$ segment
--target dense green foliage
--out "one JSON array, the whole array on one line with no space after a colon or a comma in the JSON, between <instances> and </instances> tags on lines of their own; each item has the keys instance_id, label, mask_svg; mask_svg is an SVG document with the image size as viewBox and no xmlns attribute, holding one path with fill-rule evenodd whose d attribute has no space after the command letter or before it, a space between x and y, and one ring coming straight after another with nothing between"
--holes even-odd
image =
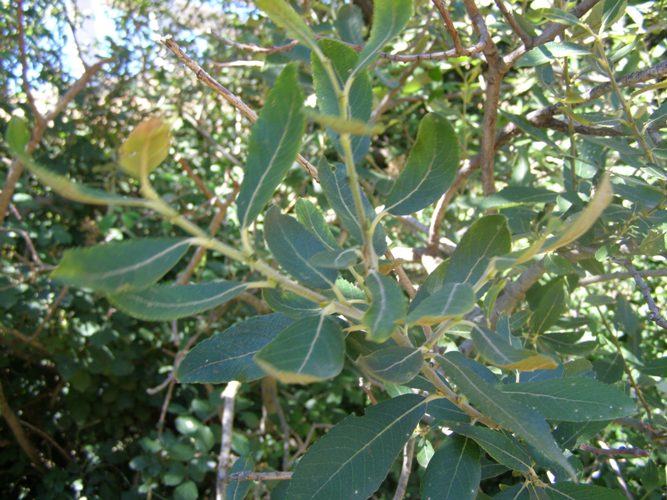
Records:
<instances>
[{"instance_id":1,"label":"dense green foliage","mask_svg":"<svg viewBox=\"0 0 667 500\"><path fill-rule=\"evenodd\" d=\"M662 1L502 2L404 0L199 2L116 0L104 8L113 33L92 50L79 40L85 23L75 1L0 1L2 157L6 179L0 195L0 478L0 490L6 498L323 498L662 498L667 464L667 345L665 341L667 192L666 3Z\"/></svg>"}]
</instances>

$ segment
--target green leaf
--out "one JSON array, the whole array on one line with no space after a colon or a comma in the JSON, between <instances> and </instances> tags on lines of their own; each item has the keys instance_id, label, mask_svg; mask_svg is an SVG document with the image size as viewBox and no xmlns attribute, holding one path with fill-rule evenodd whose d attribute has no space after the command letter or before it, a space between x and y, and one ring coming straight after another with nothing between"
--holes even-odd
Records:
<instances>
[{"instance_id":1,"label":"green leaf","mask_svg":"<svg viewBox=\"0 0 667 500\"><path fill-rule=\"evenodd\" d=\"M328 288L334 283L338 271L331 269L320 268L310 263L310 259L316 254L325 251L326 247L294 218L281 214L279 209L274 206L267 211L264 224L266 242L274 257L283 268L303 284L317 288Z\"/></svg>"},{"instance_id":2,"label":"green leaf","mask_svg":"<svg viewBox=\"0 0 667 500\"><path fill-rule=\"evenodd\" d=\"M543 45L534 48L525 53L516 63L516 67L527 67L536 66L550 62L558 58L583 56L592 54L587 48L570 42L548 42Z\"/></svg>"},{"instance_id":3,"label":"green leaf","mask_svg":"<svg viewBox=\"0 0 667 500\"><path fill-rule=\"evenodd\" d=\"M558 144L549 137L546 131L533 125L525 118L519 115L512 114L501 110L500 113L510 121L529 134L552 147L555 151L560 152L561 149ZM542 188L524 187L523 189L544 189ZM516 188L520 186L509 186L507 189ZM554 200L556 196L554 193Z\"/></svg>"},{"instance_id":4,"label":"green leaf","mask_svg":"<svg viewBox=\"0 0 667 500\"><path fill-rule=\"evenodd\" d=\"M225 488L226 493L225 498L229 500L244 500L249 489L252 484L252 481L230 481ZM229 470L229 474L233 474L243 472L252 472L255 464L254 460L251 454L250 454L240 456Z\"/></svg>"},{"instance_id":5,"label":"green leaf","mask_svg":"<svg viewBox=\"0 0 667 500\"><path fill-rule=\"evenodd\" d=\"M262 11L266 13L275 24L286 30L291 37L299 41L310 48L316 47L316 40L314 35L308 26L303 21L301 16L284 0L256 0L256 4Z\"/></svg>"},{"instance_id":6,"label":"green leaf","mask_svg":"<svg viewBox=\"0 0 667 500\"><path fill-rule=\"evenodd\" d=\"M263 289L263 298L274 311L282 313L291 318L296 319L300 319L306 316L319 314L322 308L319 304L315 303L290 292L284 290L272 289Z\"/></svg>"},{"instance_id":7,"label":"green leaf","mask_svg":"<svg viewBox=\"0 0 667 500\"><path fill-rule=\"evenodd\" d=\"M449 500L456 500L475 499L481 477L481 469L479 448L472 440L457 436L450 436L435 453L428 464L421 483L421 498L427 500L436 499Z\"/></svg>"},{"instance_id":8,"label":"green leaf","mask_svg":"<svg viewBox=\"0 0 667 500\"><path fill-rule=\"evenodd\" d=\"M283 330L294 322L281 314L271 314L255 317L239 322L222 332L218 333L196 345L185 357L179 366L176 376L181 383L209 383L214 384L225 383L235 380L242 382L249 382L262 378L265 374L255 363L252 358L257 352L271 341Z\"/></svg>"},{"instance_id":9,"label":"green leaf","mask_svg":"<svg viewBox=\"0 0 667 500\"><path fill-rule=\"evenodd\" d=\"M529 320L529 325L534 334L538 335L546 331L559 320L566 307L566 298L564 284L564 279L560 278L551 283L539 301Z\"/></svg>"},{"instance_id":10,"label":"green leaf","mask_svg":"<svg viewBox=\"0 0 667 500\"><path fill-rule=\"evenodd\" d=\"M484 427L470 425L454 427L452 430L456 433L472 439L490 455L497 462L522 473L527 473L532 466L532 461L527 451L514 439L501 432Z\"/></svg>"},{"instance_id":11,"label":"green leaf","mask_svg":"<svg viewBox=\"0 0 667 500\"><path fill-rule=\"evenodd\" d=\"M385 129L382 125L371 125L361 120L354 118L344 119L337 116L312 112L306 112L306 116L313 121L339 134L348 134L356 136L369 136L379 134Z\"/></svg>"},{"instance_id":12,"label":"green leaf","mask_svg":"<svg viewBox=\"0 0 667 500\"><path fill-rule=\"evenodd\" d=\"M248 146L248 155L243 180L238 197L238 218L242 227L247 227L254 221L273 194L297 156L305 126L305 116L302 109L304 98L297 80L297 67L293 64L285 67L276 81L256 122L253 126Z\"/></svg>"},{"instance_id":13,"label":"green leaf","mask_svg":"<svg viewBox=\"0 0 667 500\"><path fill-rule=\"evenodd\" d=\"M343 369L345 348L342 330L336 321L324 315L302 319L279 333L277 337L257 353L254 358L255 362L270 375L284 383L310 383L335 377Z\"/></svg>"},{"instance_id":14,"label":"green leaf","mask_svg":"<svg viewBox=\"0 0 667 500\"><path fill-rule=\"evenodd\" d=\"M130 134L121 146L119 152L119 163L123 171L129 175L138 178L147 175L159 166L166 158L169 152L171 140L171 133L168 125L161 117L150 117L143 120Z\"/></svg>"},{"instance_id":15,"label":"green leaf","mask_svg":"<svg viewBox=\"0 0 667 500\"><path fill-rule=\"evenodd\" d=\"M7 126L5 137L7 143L11 151L18 154L23 154L30 139L30 132L28 126L28 121L24 118L14 115L11 118Z\"/></svg>"},{"instance_id":16,"label":"green leaf","mask_svg":"<svg viewBox=\"0 0 667 500\"><path fill-rule=\"evenodd\" d=\"M423 300L417 307L408 314L407 321L410 324L427 325L435 324L449 318L460 317L471 311L474 307L475 303L475 294L473 289L469 284L459 283L448 283Z\"/></svg>"},{"instance_id":17,"label":"green leaf","mask_svg":"<svg viewBox=\"0 0 667 500\"><path fill-rule=\"evenodd\" d=\"M522 205L550 203L554 203L558 197L559 193L544 188L524 186L507 186L500 191L483 199L481 206L483 208L505 208Z\"/></svg>"},{"instance_id":18,"label":"green leaf","mask_svg":"<svg viewBox=\"0 0 667 500\"><path fill-rule=\"evenodd\" d=\"M547 241L541 251L546 252L553 251L574 241L588 231L612 200L613 194L609 173L605 173L602 178L593 197L586 207L579 214L575 219L567 224L565 230Z\"/></svg>"},{"instance_id":19,"label":"green leaf","mask_svg":"<svg viewBox=\"0 0 667 500\"><path fill-rule=\"evenodd\" d=\"M327 250L316 254L310 259L310 263L318 267L336 269L345 269L357 263L361 252L355 248L348 248L348 249L333 251Z\"/></svg>"},{"instance_id":20,"label":"green leaf","mask_svg":"<svg viewBox=\"0 0 667 500\"><path fill-rule=\"evenodd\" d=\"M367 372L371 376L379 380L392 383L403 384L412 380L419 372L423 363L423 358L421 350L409 347L397 346L389 346L375 351L368 355L360 357L357 361L363 371Z\"/></svg>"},{"instance_id":21,"label":"green leaf","mask_svg":"<svg viewBox=\"0 0 667 500\"><path fill-rule=\"evenodd\" d=\"M565 482L550 485L546 485L546 491L547 495L550 500L622 500L626 498L621 491L594 485L569 483Z\"/></svg>"},{"instance_id":22,"label":"green leaf","mask_svg":"<svg viewBox=\"0 0 667 500\"><path fill-rule=\"evenodd\" d=\"M132 293L109 295L109 299L112 304L124 312L139 319L151 321L166 321L195 315L224 303L236 297L248 288L248 284L229 281L220 281L218 282L184 285L160 286Z\"/></svg>"},{"instance_id":23,"label":"green leaf","mask_svg":"<svg viewBox=\"0 0 667 500\"><path fill-rule=\"evenodd\" d=\"M66 284L111 294L122 293L144 289L154 284L170 270L182 258L191 242L189 239L175 238L147 238L99 245L92 247L67 250L60 262L51 274L52 278Z\"/></svg>"},{"instance_id":24,"label":"green leaf","mask_svg":"<svg viewBox=\"0 0 667 500\"><path fill-rule=\"evenodd\" d=\"M377 342L383 342L390 338L396 327L396 323L404 318L407 310L407 300L396 281L390 277L382 275L375 271L371 271L366 278L366 284L371 295L371 303L361 322L368 327L368 339Z\"/></svg>"},{"instance_id":25,"label":"green leaf","mask_svg":"<svg viewBox=\"0 0 667 500\"><path fill-rule=\"evenodd\" d=\"M491 215L480 218L471 225L462 238L450 260L445 277L444 282L468 283L475 286L485 275L493 257L504 255L511 250L511 234L504 216L496 215Z\"/></svg>"},{"instance_id":26,"label":"green leaf","mask_svg":"<svg viewBox=\"0 0 667 500\"><path fill-rule=\"evenodd\" d=\"M359 56L359 62L355 70L357 72L366 67L373 62L383 48L388 42L402 31L412 14L413 6L412 0L374 0L373 20L370 35L367 42Z\"/></svg>"},{"instance_id":27,"label":"green leaf","mask_svg":"<svg viewBox=\"0 0 667 500\"><path fill-rule=\"evenodd\" d=\"M359 45L363 43L364 22L363 18L363 14L361 10L357 5L351 4L345 4L338 10L335 22L335 26L342 40L346 42Z\"/></svg>"},{"instance_id":28,"label":"green leaf","mask_svg":"<svg viewBox=\"0 0 667 500\"><path fill-rule=\"evenodd\" d=\"M436 423L449 425L454 424L464 424L470 422L470 417L453 403L445 398L440 398L429 402L427 413L435 419Z\"/></svg>"},{"instance_id":29,"label":"green leaf","mask_svg":"<svg viewBox=\"0 0 667 500\"><path fill-rule=\"evenodd\" d=\"M550 357L527 349L518 349L514 347L500 335L476 324L472 326L471 334L471 338L479 354L483 357L490 363L494 365L508 370L531 371L546 369L554 369L558 367L557 361Z\"/></svg>"},{"instance_id":30,"label":"green leaf","mask_svg":"<svg viewBox=\"0 0 667 500\"><path fill-rule=\"evenodd\" d=\"M323 115L338 117L342 115L337 94L323 65L316 54L312 51L311 59L313 82L317 98L318 108ZM370 79L367 72L363 71L357 75L350 89L347 112L349 117L363 124L367 124L371 116L372 106L372 89ZM322 53L330 60L338 80L339 86L343 86L350 73L357 64L359 56L356 51L340 41L324 39L319 42ZM360 161L366 153L370 142L368 137L351 137L351 146L355 162ZM334 124L322 124L329 127L327 131L340 155L343 156L343 150L339 142L338 134L334 129Z\"/></svg>"},{"instance_id":31,"label":"green leaf","mask_svg":"<svg viewBox=\"0 0 667 500\"><path fill-rule=\"evenodd\" d=\"M514 399L490 385L481 377L467 366L466 359L460 352L455 351L447 353L438 359L446 374L457 386L476 408L484 414L492 417L494 421L521 437L528 443L539 449L545 457L562 467L574 478L574 470L559 449L543 416L536 411L517 403Z\"/></svg>"},{"instance_id":32,"label":"green leaf","mask_svg":"<svg viewBox=\"0 0 667 500\"><path fill-rule=\"evenodd\" d=\"M363 242L363 229L357 219L353 196L349 184L344 165L338 163L333 170L326 161L322 161L318 166L319 181L327 199L344 227L355 241L359 243ZM373 246L377 255L382 255L387 250L385 233L379 223L373 236ZM371 220L375 218L375 213L369 201L362 191L362 201L367 217Z\"/></svg>"},{"instance_id":33,"label":"green leaf","mask_svg":"<svg viewBox=\"0 0 667 500\"><path fill-rule=\"evenodd\" d=\"M367 408L365 415L361 417L350 416L337 425L310 448L296 466L289 488L287 497L291 500L322 499L366 499L379 488L396 457L426 411L426 401L422 397L412 394L406 394Z\"/></svg>"},{"instance_id":34,"label":"green leaf","mask_svg":"<svg viewBox=\"0 0 667 500\"><path fill-rule=\"evenodd\" d=\"M604 420L608 420L633 415L636 411L636 407L632 400L617 388L586 377L569 377L560 379L553 379L517 384L509 384L499 386L503 392L515 400L535 409L550 420L575 422Z\"/></svg>"},{"instance_id":35,"label":"green leaf","mask_svg":"<svg viewBox=\"0 0 667 500\"><path fill-rule=\"evenodd\" d=\"M183 483L176 488L173 495L174 500L198 500L198 490L195 482L190 480Z\"/></svg>"},{"instance_id":36,"label":"green leaf","mask_svg":"<svg viewBox=\"0 0 667 500\"><path fill-rule=\"evenodd\" d=\"M93 188L73 182L66 177L55 173L39 165L28 155L24 152L14 150L13 153L15 157L21 161L28 170L44 184L49 187L59 195L76 202L98 205L115 205L133 207L148 207L150 204L146 200L111 194L101 190Z\"/></svg>"},{"instance_id":37,"label":"green leaf","mask_svg":"<svg viewBox=\"0 0 667 500\"><path fill-rule=\"evenodd\" d=\"M386 203L386 211L396 215L406 215L422 209L434 202L450 187L458 169L459 161L459 149L456 135L448 120L444 115L437 113L429 113L421 119L415 143L412 148L406 164L395 183Z\"/></svg>"},{"instance_id":38,"label":"green leaf","mask_svg":"<svg viewBox=\"0 0 667 500\"><path fill-rule=\"evenodd\" d=\"M294 209L297 220L322 242L323 245L329 250L336 251L340 249L322 213L316 205L304 199L299 199L296 203Z\"/></svg>"}]
</instances>

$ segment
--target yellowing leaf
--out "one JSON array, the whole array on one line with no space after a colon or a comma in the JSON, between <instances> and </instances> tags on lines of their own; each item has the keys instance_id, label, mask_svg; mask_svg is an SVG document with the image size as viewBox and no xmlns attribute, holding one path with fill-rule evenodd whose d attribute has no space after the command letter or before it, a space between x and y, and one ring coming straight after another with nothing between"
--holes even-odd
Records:
<instances>
[{"instance_id":1,"label":"yellowing leaf","mask_svg":"<svg viewBox=\"0 0 667 500\"><path fill-rule=\"evenodd\" d=\"M142 121L130 134L120 149L120 166L127 174L137 178L150 173L162 163L168 155L171 139L171 134L168 124L160 117L151 117Z\"/></svg>"}]
</instances>

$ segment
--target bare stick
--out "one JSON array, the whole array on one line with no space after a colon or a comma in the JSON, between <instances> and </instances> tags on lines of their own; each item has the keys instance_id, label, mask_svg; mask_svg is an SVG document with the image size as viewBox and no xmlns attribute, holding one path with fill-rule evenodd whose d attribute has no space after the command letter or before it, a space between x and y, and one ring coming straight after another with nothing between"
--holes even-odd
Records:
<instances>
[{"instance_id":1,"label":"bare stick","mask_svg":"<svg viewBox=\"0 0 667 500\"><path fill-rule=\"evenodd\" d=\"M183 51L171 36L166 36L159 41L167 48L189 69L195 74L196 78L223 98L235 108L247 119L253 124L257 118L257 114L237 96L217 81L197 63L183 52ZM304 169L308 174L317 180L317 169L300 154L297 157L297 161Z\"/></svg>"},{"instance_id":2,"label":"bare stick","mask_svg":"<svg viewBox=\"0 0 667 500\"><path fill-rule=\"evenodd\" d=\"M591 276L580 279L577 286L587 286L593 284L607 281L618 280L633 278L633 274L629 272L614 272L616 273L611 273ZM642 277L660 277L667 276L667 269L659 269L657 270L637 270L637 273Z\"/></svg>"},{"instance_id":3,"label":"bare stick","mask_svg":"<svg viewBox=\"0 0 667 500\"><path fill-rule=\"evenodd\" d=\"M262 54L271 54L290 51L300 43L296 39L282 46L262 47L254 44L238 42L224 37L220 37L220 40L227 45L229 45L241 50Z\"/></svg>"},{"instance_id":4,"label":"bare stick","mask_svg":"<svg viewBox=\"0 0 667 500\"><path fill-rule=\"evenodd\" d=\"M495 0L496 4L516 35L521 39L527 49L532 48L533 44L533 40L531 36L528 35L518 23L512 14L508 9L502 0Z\"/></svg>"},{"instance_id":5,"label":"bare stick","mask_svg":"<svg viewBox=\"0 0 667 500\"><path fill-rule=\"evenodd\" d=\"M662 316L658 307L651 294L651 291L643 277L629 260L621 259L615 259L616 262L625 267L632 276L640 291L649 309L648 318L663 329L667 331L667 320Z\"/></svg>"},{"instance_id":6,"label":"bare stick","mask_svg":"<svg viewBox=\"0 0 667 500\"><path fill-rule=\"evenodd\" d=\"M230 482L233 481L276 481L291 480L293 473L291 472L283 472L279 471L275 472L247 472L232 473L227 476L226 481Z\"/></svg>"},{"instance_id":7,"label":"bare stick","mask_svg":"<svg viewBox=\"0 0 667 500\"><path fill-rule=\"evenodd\" d=\"M230 381L222 393L224 404L221 419L222 430L221 441L221 447L218 461L216 489L216 500L226 500L226 481L228 469L230 465L235 399L241 385L238 381Z\"/></svg>"},{"instance_id":8,"label":"bare stick","mask_svg":"<svg viewBox=\"0 0 667 500\"><path fill-rule=\"evenodd\" d=\"M407 488L411 472L415 448L415 438L413 437L404 445L402 466L398 484L393 500L401 500L404 498Z\"/></svg>"},{"instance_id":9,"label":"bare stick","mask_svg":"<svg viewBox=\"0 0 667 500\"><path fill-rule=\"evenodd\" d=\"M444 22L447 30L451 36L455 49L456 53L459 55L465 55L465 50L462 46L459 38L458 33L455 27L452 19L443 1L444 0L432 0L432 2L435 6Z\"/></svg>"},{"instance_id":10,"label":"bare stick","mask_svg":"<svg viewBox=\"0 0 667 500\"><path fill-rule=\"evenodd\" d=\"M26 454L32 463L38 470L43 471L44 468L41 459L37 450L25 433L20 421L17 416L9 405L6 399L2 383L0 381L0 413L7 423L11 431L23 452Z\"/></svg>"},{"instance_id":11,"label":"bare stick","mask_svg":"<svg viewBox=\"0 0 667 500\"><path fill-rule=\"evenodd\" d=\"M650 455L649 451L638 448L627 448L623 447L614 449L612 448L598 448L585 443L584 443L579 446L580 450L588 452L598 456L617 457L646 457Z\"/></svg>"}]
</instances>

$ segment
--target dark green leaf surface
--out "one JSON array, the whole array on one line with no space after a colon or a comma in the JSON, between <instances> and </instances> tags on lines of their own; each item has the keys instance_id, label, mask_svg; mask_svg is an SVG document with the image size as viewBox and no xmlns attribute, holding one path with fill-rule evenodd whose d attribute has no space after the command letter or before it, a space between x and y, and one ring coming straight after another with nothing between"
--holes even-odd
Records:
<instances>
[{"instance_id":1,"label":"dark green leaf surface","mask_svg":"<svg viewBox=\"0 0 667 500\"><path fill-rule=\"evenodd\" d=\"M574 478L574 471L554 441L550 428L543 416L538 412L520 404L510 397L487 383L466 365L464 356L458 352L450 352L437 359L448 377L455 382L461 392L484 414L492 416L493 420L522 438L540 450L550 460L567 470L570 475Z\"/></svg>"},{"instance_id":2,"label":"dark green leaf surface","mask_svg":"<svg viewBox=\"0 0 667 500\"><path fill-rule=\"evenodd\" d=\"M413 4L412 0L375 0L373 14L373 19L370 36L367 42L359 56L359 62L356 70L357 72L371 64L378 56L383 47L403 29L412 14Z\"/></svg>"},{"instance_id":3,"label":"dark green leaf surface","mask_svg":"<svg viewBox=\"0 0 667 500\"><path fill-rule=\"evenodd\" d=\"M505 369L513 369L523 371L530 371L557 368L558 364L557 361L550 357L527 349L519 349L514 347L500 335L485 328L478 325L473 325L471 332L471 338L479 354L483 357L490 363Z\"/></svg>"},{"instance_id":4,"label":"dark green leaf surface","mask_svg":"<svg viewBox=\"0 0 667 500\"><path fill-rule=\"evenodd\" d=\"M338 10L335 22L335 26L341 39L346 42L356 44L363 44L363 39L364 25L363 14L361 10L357 5L351 4L345 4Z\"/></svg>"},{"instance_id":5,"label":"dark green leaf surface","mask_svg":"<svg viewBox=\"0 0 667 500\"><path fill-rule=\"evenodd\" d=\"M252 481L230 481L225 490L227 500L244 500L249 489L252 484ZM233 474L243 472L252 472L255 464L252 455L243 455L238 458L230 469L228 474Z\"/></svg>"},{"instance_id":6,"label":"dark green leaf surface","mask_svg":"<svg viewBox=\"0 0 667 500\"><path fill-rule=\"evenodd\" d=\"M419 373L423 363L423 358L421 350L409 347L397 346L390 346L378 350L366 356L360 357L358 360L359 366L371 376L379 380L393 383L402 384L409 382Z\"/></svg>"},{"instance_id":7,"label":"dark green leaf surface","mask_svg":"<svg viewBox=\"0 0 667 500\"><path fill-rule=\"evenodd\" d=\"M445 277L445 282L469 283L474 286L484 276L493 257L504 255L511 250L511 235L505 217L497 215L490 215L479 219L470 226L461 240L450 260Z\"/></svg>"},{"instance_id":8,"label":"dark green leaf surface","mask_svg":"<svg viewBox=\"0 0 667 500\"><path fill-rule=\"evenodd\" d=\"M161 321L177 319L197 314L222 304L234 298L244 291L248 286L247 284L228 281L220 281L218 282L186 285L160 286L132 293L112 295L108 297L111 303L124 312L139 319L154 321Z\"/></svg>"},{"instance_id":9,"label":"dark green leaf surface","mask_svg":"<svg viewBox=\"0 0 667 500\"><path fill-rule=\"evenodd\" d=\"M254 358L255 362L269 374L284 383L309 383L332 378L339 374L343 367L345 346L342 330L336 321L324 315L302 319L279 333L277 337L259 351Z\"/></svg>"},{"instance_id":10,"label":"dark green leaf surface","mask_svg":"<svg viewBox=\"0 0 667 500\"><path fill-rule=\"evenodd\" d=\"M304 98L297 80L297 69L295 65L289 65L284 68L270 92L257 120L253 126L248 146L248 152L243 181L238 196L238 218L241 226L247 227L254 221L273 194L297 156L305 126L305 116L302 109Z\"/></svg>"},{"instance_id":11,"label":"dark green leaf surface","mask_svg":"<svg viewBox=\"0 0 667 500\"><path fill-rule=\"evenodd\" d=\"M422 209L434 202L449 188L458 170L459 158L459 151L457 137L449 121L444 115L437 113L429 113L421 120L415 142L412 148L406 164L395 183L386 203L386 211L396 215L406 215Z\"/></svg>"},{"instance_id":12,"label":"dark green leaf surface","mask_svg":"<svg viewBox=\"0 0 667 500\"><path fill-rule=\"evenodd\" d=\"M314 444L297 464L289 488L287 497L293 500L328 499L366 499L377 490L403 446L410 436L426 410L426 402L422 397L412 394L406 394L367 408L365 415L361 417L350 416L337 425L324 437Z\"/></svg>"},{"instance_id":13,"label":"dark green leaf surface","mask_svg":"<svg viewBox=\"0 0 667 500\"><path fill-rule=\"evenodd\" d=\"M321 307L317 304L290 292L278 289L263 289L263 298L274 311L282 313L291 318L296 319L300 319L306 316L319 314Z\"/></svg>"},{"instance_id":14,"label":"dark green leaf surface","mask_svg":"<svg viewBox=\"0 0 667 500\"><path fill-rule=\"evenodd\" d=\"M353 248L347 248L349 249L331 251L327 250L316 254L310 259L310 263L318 267L334 269L345 269L357 263L360 257L360 250Z\"/></svg>"},{"instance_id":15,"label":"dark green leaf surface","mask_svg":"<svg viewBox=\"0 0 667 500\"><path fill-rule=\"evenodd\" d=\"M485 197L481 205L484 208L504 208L521 205L541 204L548 203L554 203L558 197L559 193L544 188L524 186L509 186L489 196Z\"/></svg>"},{"instance_id":16,"label":"dark green leaf surface","mask_svg":"<svg viewBox=\"0 0 667 500\"><path fill-rule=\"evenodd\" d=\"M279 209L274 206L267 211L265 218L265 238L268 246L275 258L282 267L299 281L306 285L318 288L328 288L334 283L338 271L318 267L310 263L310 259L316 254L325 251L326 247L294 218L281 214Z\"/></svg>"},{"instance_id":17,"label":"dark green leaf surface","mask_svg":"<svg viewBox=\"0 0 667 500\"><path fill-rule=\"evenodd\" d=\"M322 114L332 116L341 116L341 111L337 95L326 71L315 53L311 53L311 60L313 75L313 83L317 98L318 108ZM349 117L365 124L370 120L372 108L372 90L369 75L363 71L357 75L350 89L348 112ZM325 56L331 61L341 88L358 61L358 55L356 51L340 41L324 39L319 42L320 47ZM350 141L355 162L359 162L367 152L370 141L368 137L352 137ZM326 130L337 148L338 153L343 157L343 150L339 142L339 134L330 128Z\"/></svg>"},{"instance_id":18,"label":"dark green leaf surface","mask_svg":"<svg viewBox=\"0 0 667 500\"><path fill-rule=\"evenodd\" d=\"M318 166L319 181L327 199L339 218L341 223L355 241L359 243L363 242L363 231L357 219L353 196L349 184L345 168L342 164L337 164L333 170L326 161L322 161ZM386 236L382 227L379 223L373 236L373 246L377 255L382 255L386 250ZM371 220L375 218L375 213L369 201L362 191L362 200L367 217Z\"/></svg>"},{"instance_id":19,"label":"dark green leaf surface","mask_svg":"<svg viewBox=\"0 0 667 500\"><path fill-rule=\"evenodd\" d=\"M322 213L316 205L304 199L299 199L296 203L294 209L295 214L298 221L315 236L319 239L324 246L329 250L334 251L341 250L335 239Z\"/></svg>"},{"instance_id":20,"label":"dark green leaf surface","mask_svg":"<svg viewBox=\"0 0 667 500\"><path fill-rule=\"evenodd\" d=\"M464 412L450 401L444 398L440 398L429 402L427 413L433 417L438 424L464 424L470 422L470 417Z\"/></svg>"},{"instance_id":21,"label":"dark green leaf surface","mask_svg":"<svg viewBox=\"0 0 667 500\"><path fill-rule=\"evenodd\" d=\"M242 382L249 382L262 378L265 374L255 363L252 358L258 351L276 337L278 333L292 324L292 320L280 314L272 314L250 318L234 325L223 332L218 333L196 345L186 356L180 365L176 376L179 381L185 383L210 383L215 384L228 382L235 380Z\"/></svg>"},{"instance_id":22,"label":"dark green leaf surface","mask_svg":"<svg viewBox=\"0 0 667 500\"><path fill-rule=\"evenodd\" d=\"M371 295L371 303L362 321L368 328L368 339L377 342L383 342L390 338L396 327L396 323L404 318L407 308L407 300L396 281L390 277L382 275L375 271L370 271L365 282Z\"/></svg>"},{"instance_id":23,"label":"dark green leaf surface","mask_svg":"<svg viewBox=\"0 0 667 500\"><path fill-rule=\"evenodd\" d=\"M494 459L499 463L519 472L526 473L532 466L532 461L528 452L517 443L514 439L509 437L501 432L484 427L476 426L460 426L452 429L455 433L472 439L490 455Z\"/></svg>"},{"instance_id":24,"label":"dark green leaf surface","mask_svg":"<svg viewBox=\"0 0 667 500\"><path fill-rule=\"evenodd\" d=\"M469 284L461 283L448 283L425 299L412 311L408 314L407 322L411 324L427 325L434 324L449 318L460 317L473 309L475 304L475 296L474 291Z\"/></svg>"},{"instance_id":25,"label":"dark green leaf surface","mask_svg":"<svg viewBox=\"0 0 667 500\"><path fill-rule=\"evenodd\" d=\"M421 499L426 500L475 500L481 477L481 470L479 449L473 440L457 436L450 436L435 453L429 463L421 482Z\"/></svg>"},{"instance_id":26,"label":"dark green leaf surface","mask_svg":"<svg viewBox=\"0 0 667 500\"><path fill-rule=\"evenodd\" d=\"M172 268L186 252L190 243L189 239L165 238L147 238L121 242L104 244L86 248L67 250L60 262L51 275L52 278L69 285L86 288L110 294L127 292L144 289L154 284Z\"/></svg>"},{"instance_id":27,"label":"dark green leaf surface","mask_svg":"<svg viewBox=\"0 0 667 500\"><path fill-rule=\"evenodd\" d=\"M617 388L586 377L570 377L561 379L552 379L529 383L503 385L499 387L513 399L535 409L550 420L581 422L600 420L608 420L632 415L636 412L636 408L632 400Z\"/></svg>"},{"instance_id":28,"label":"dark green leaf surface","mask_svg":"<svg viewBox=\"0 0 667 500\"><path fill-rule=\"evenodd\" d=\"M534 334L540 334L556 323L565 310L566 300L563 278L551 283L541 298L529 321L530 327Z\"/></svg>"},{"instance_id":29,"label":"dark green leaf surface","mask_svg":"<svg viewBox=\"0 0 667 500\"><path fill-rule=\"evenodd\" d=\"M558 58L590 55L590 51L585 47L569 42L549 42L539 47L534 48L526 52L517 62L517 67L525 67L536 66L550 62Z\"/></svg>"},{"instance_id":30,"label":"dark green leaf surface","mask_svg":"<svg viewBox=\"0 0 667 500\"><path fill-rule=\"evenodd\" d=\"M549 499L554 500L622 500L626 498L620 490L616 490L594 485L580 484L562 482L551 485L547 485L546 490Z\"/></svg>"}]
</instances>

